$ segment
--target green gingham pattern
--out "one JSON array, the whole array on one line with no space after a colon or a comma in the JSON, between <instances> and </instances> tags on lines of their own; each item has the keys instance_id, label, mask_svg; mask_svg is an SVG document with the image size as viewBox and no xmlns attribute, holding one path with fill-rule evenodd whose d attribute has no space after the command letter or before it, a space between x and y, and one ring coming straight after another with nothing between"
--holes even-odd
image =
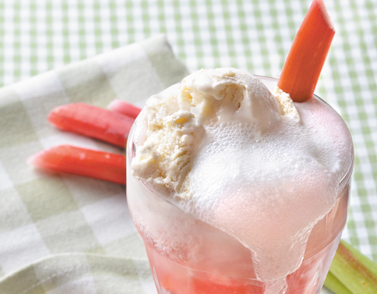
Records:
<instances>
[{"instance_id":1,"label":"green gingham pattern","mask_svg":"<svg viewBox=\"0 0 377 294\"><path fill-rule=\"evenodd\" d=\"M144 259L130 259L115 257L109 257L102 255L72 253L56 255L30 265L24 268L1 282L0 287L0 294L7 294L45 293L56 294L78 293L82 294L91 293L106 293L117 294L130 293L134 294L147 293L155 293L154 286L150 272L148 262Z\"/></svg>"},{"instance_id":2,"label":"green gingham pattern","mask_svg":"<svg viewBox=\"0 0 377 294\"><path fill-rule=\"evenodd\" d=\"M176 59L164 35L158 35L147 40L129 45L64 67L0 89L0 123L1 127L0 148L0 294L18 293L153 293L153 283L143 244L134 227L127 207L125 187L97 180L71 175L51 175L34 170L27 162L27 158L44 149L61 144L68 144L123 154L124 150L85 137L56 130L47 121L48 112L56 106L80 101L104 107L114 99L119 98L137 103L179 81L188 74L186 67Z\"/></svg>"},{"instance_id":3,"label":"green gingham pattern","mask_svg":"<svg viewBox=\"0 0 377 294\"><path fill-rule=\"evenodd\" d=\"M233 1L217 0L200 0L96 1L15 1L0 2L0 84L6 85L76 61L85 59L161 33L165 33L177 57L192 71L202 67L219 67L232 66L248 70L258 75L278 76L293 38L310 4L311 0L237 0ZM337 109L346 121L352 132L355 148L355 164L351 190L350 211L344 238L377 262L377 95L377 40L377 2L373 0L326 0L326 5L337 31L316 92ZM26 127L20 134L11 138L9 144L14 140L23 140L29 152L11 162L13 173L9 177L0 159L0 182L2 187L11 187L30 172L21 167L27 157L42 147L49 146L51 142L35 145L29 143L52 134L52 128L43 125L45 118L35 118L30 110L30 100L17 101L17 96L10 91L0 97L0 106L9 108L18 117L10 121L1 118L1 135L5 127L13 130L22 125L37 131L29 133ZM50 211L50 217L61 212L75 214L77 207L98 204L91 209L101 210L101 202L120 192L113 188L106 188L94 180L84 190L81 183L88 181L77 177L69 177L64 179L68 195L72 188L80 191L80 200L71 195L67 198L57 194L57 202ZM0 218L8 220L0 224L0 235L6 230L14 231L21 223L25 226L45 221L38 209L33 203L39 190L35 189L33 196L20 197L0 191ZM93 231L84 235L93 240L84 245L77 241L78 251L99 254L106 252L121 256L127 248L137 248L138 243L134 240L89 250L90 244L102 239ZM12 258L0 252L0 275L5 275L23 265L13 266ZM48 237L52 230L60 230L45 223L43 236L47 241L47 249L57 252L68 244L57 244ZM101 95L89 96L75 95L86 88L71 91L72 101L87 100L92 103L106 105ZM26 256L31 263L45 254L41 246L35 253L35 258ZM26 232L19 231L19 239L28 241ZM17 115L22 109L29 111L25 116ZM62 99L55 104L65 104L65 95L61 95ZM53 185L58 185L53 178L46 178ZM96 147L111 150L104 144ZM12 157L10 152L1 156ZM30 231L36 232L34 227L29 227ZM76 136L74 140L85 140ZM46 99L48 105L53 103ZM107 237L112 238L109 232Z\"/></svg>"}]
</instances>

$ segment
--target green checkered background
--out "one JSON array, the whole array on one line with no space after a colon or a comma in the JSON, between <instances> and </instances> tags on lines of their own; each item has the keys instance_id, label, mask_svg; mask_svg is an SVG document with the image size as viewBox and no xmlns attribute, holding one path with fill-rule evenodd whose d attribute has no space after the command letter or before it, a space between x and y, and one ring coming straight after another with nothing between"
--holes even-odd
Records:
<instances>
[{"instance_id":1,"label":"green checkered background","mask_svg":"<svg viewBox=\"0 0 377 294\"><path fill-rule=\"evenodd\" d=\"M135 102L174 82L186 73L184 67L174 60L162 38L151 42L149 46L143 45L146 56L141 66L133 60L126 60L123 64L135 70L143 68L137 75L142 78L151 64L156 73L156 83L134 96L136 87L123 85L120 78L131 77L126 67L116 66L111 58L114 49L164 33L176 57L191 71L202 68L235 66L256 74L278 77L294 36L311 2L307 0L245 0L227 1L203 0L93 1L27 0L21 1L0 1L0 86L6 86L0 92L0 252L0 293L28 293L41 286L40 293L55 293L53 282L64 286L64 279L57 282L59 266L66 258L72 261L72 273L81 273L79 281L86 285L104 271L100 264L109 264L114 256L124 259L124 264L132 264L128 269L111 268L114 284L127 270L130 278L120 293L154 293L153 284L146 270L145 254L126 210L120 204L126 206L123 187L71 176L57 177L37 173L24 164L27 157L43 148L73 140L80 145L113 151L112 147L69 134L59 135L45 122L49 109L60 104L83 101L102 106L123 93L129 101ZM336 29L336 34L316 92L338 110L347 123L353 136L355 148L355 163L348 221L342 237L377 262L377 17L377 0L326 0L326 5ZM51 257L57 273L46 276L46 264L39 261ZM15 288L16 281L25 276L29 277L24 287ZM92 289L81 293L101 293L99 284L93 282ZM168 74L162 68L167 59L174 63ZM107 52L103 58L88 59ZM55 69L50 75L38 75ZM28 80L30 76L38 76L37 80ZM150 53L155 46L158 54ZM41 280L52 281L47 286ZM42 90L35 85L42 85L46 88ZM15 86L15 82L27 80ZM100 83L101 88L92 88ZM69 230L71 238L66 239ZM112 211L108 215L102 211ZM90 268L91 276L85 268Z\"/></svg>"}]
</instances>

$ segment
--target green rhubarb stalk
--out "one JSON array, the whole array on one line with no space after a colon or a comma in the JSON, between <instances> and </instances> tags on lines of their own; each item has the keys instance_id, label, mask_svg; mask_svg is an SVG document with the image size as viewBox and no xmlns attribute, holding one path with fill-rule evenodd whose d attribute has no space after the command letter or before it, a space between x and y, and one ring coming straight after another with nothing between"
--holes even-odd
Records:
<instances>
[{"instance_id":1,"label":"green rhubarb stalk","mask_svg":"<svg viewBox=\"0 0 377 294\"><path fill-rule=\"evenodd\" d=\"M353 294L353 292L352 292L337 279L331 271L329 271L325 281L325 287L332 291L334 293L339 294L337 293L346 294Z\"/></svg>"},{"instance_id":2,"label":"green rhubarb stalk","mask_svg":"<svg viewBox=\"0 0 377 294\"><path fill-rule=\"evenodd\" d=\"M377 276L377 263L376 263L368 258L353 247L344 241L341 241L341 245L342 243L356 258L360 260L360 262L364 265L376 276Z\"/></svg>"},{"instance_id":3,"label":"green rhubarb stalk","mask_svg":"<svg viewBox=\"0 0 377 294\"><path fill-rule=\"evenodd\" d=\"M329 272L328 280L325 281L325 286L337 294L343 294L347 293L358 294L377 294L377 264L372 261L362 254L357 250L342 240L340 243ZM346 289L345 291L344 288L348 289L348 293Z\"/></svg>"}]
</instances>

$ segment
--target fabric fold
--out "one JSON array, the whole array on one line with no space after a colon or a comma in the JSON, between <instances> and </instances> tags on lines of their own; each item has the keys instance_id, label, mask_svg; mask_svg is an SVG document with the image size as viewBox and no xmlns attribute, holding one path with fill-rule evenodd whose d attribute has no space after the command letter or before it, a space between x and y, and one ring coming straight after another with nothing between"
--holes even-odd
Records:
<instances>
[{"instance_id":1,"label":"fabric fold","mask_svg":"<svg viewBox=\"0 0 377 294\"><path fill-rule=\"evenodd\" d=\"M92 254L76 253L69 254L58 254L35 262L12 274L6 276L0 279L0 294L59 293L127 293L134 294L153 293L154 284L150 273L148 261L141 259L128 259L116 257L111 257Z\"/></svg>"},{"instance_id":2,"label":"fabric fold","mask_svg":"<svg viewBox=\"0 0 377 294\"><path fill-rule=\"evenodd\" d=\"M27 159L41 150L61 144L69 144L82 147L118 153L124 153L123 149L92 139L57 130L47 122L47 116L51 109L60 105L77 102L83 102L102 107L106 107L113 99L122 99L142 106L144 101L150 96L181 80L188 72L184 65L176 59L164 35L158 35L149 39L104 53L100 55L48 72L0 89L0 123L1 127L0 144L0 255L0 289L5 293L69 293L63 282L63 277L48 276L49 266L64 274L65 265L70 278L75 272L80 273L82 280L79 285L87 284L89 290L72 291L79 293L133 293L143 293L138 290L142 285L138 278L144 277L147 281L151 280L151 273L141 275L135 268L145 269L144 264L147 260L143 244L134 227L127 206L125 187L110 183L74 175L52 174L36 170L27 164ZM103 267L101 271L114 270L120 285L137 283L126 291L116 288L114 281L112 291L102 291L100 283L107 283L104 275L99 279L93 274L92 254L105 258L112 256L115 266L120 268ZM143 260L143 265L136 266L132 260ZM126 272L121 276L121 264ZM72 264L77 264L78 271L72 268ZM35 261L44 260L35 267ZM83 264L87 264L87 272L83 269ZM100 269L99 262L95 265Z\"/></svg>"}]
</instances>

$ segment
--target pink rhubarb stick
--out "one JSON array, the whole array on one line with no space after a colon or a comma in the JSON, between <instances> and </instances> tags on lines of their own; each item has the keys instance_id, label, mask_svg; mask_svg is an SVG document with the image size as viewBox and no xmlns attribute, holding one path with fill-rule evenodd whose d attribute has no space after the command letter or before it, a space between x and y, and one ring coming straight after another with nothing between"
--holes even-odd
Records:
<instances>
[{"instance_id":1,"label":"pink rhubarb stick","mask_svg":"<svg viewBox=\"0 0 377 294\"><path fill-rule=\"evenodd\" d=\"M125 115L107 110L99 107L93 106L83 103L77 103L60 106L51 111L48 118L49 122L61 130L73 132L105 141L124 148L126 145L128 134L135 119Z\"/></svg>"},{"instance_id":2,"label":"pink rhubarb stick","mask_svg":"<svg viewBox=\"0 0 377 294\"><path fill-rule=\"evenodd\" d=\"M141 108L138 107L134 105L124 101L123 100L115 99L108 105L109 109L115 112L117 112L128 116L136 119L136 118L139 114L141 112Z\"/></svg>"},{"instance_id":3,"label":"pink rhubarb stick","mask_svg":"<svg viewBox=\"0 0 377 294\"><path fill-rule=\"evenodd\" d=\"M302 102L312 97L333 38L335 33L334 29L324 4L322 0L314 0L296 35L286 60L277 86L285 92L290 94L291 98L296 102Z\"/></svg>"},{"instance_id":4,"label":"pink rhubarb stick","mask_svg":"<svg viewBox=\"0 0 377 294\"><path fill-rule=\"evenodd\" d=\"M81 148L68 145L60 145L40 152L31 157L28 162L36 167L47 170L58 172L63 172L75 174L94 178L121 184L126 185L126 159L124 155L121 155L110 153Z\"/></svg>"}]
</instances>

